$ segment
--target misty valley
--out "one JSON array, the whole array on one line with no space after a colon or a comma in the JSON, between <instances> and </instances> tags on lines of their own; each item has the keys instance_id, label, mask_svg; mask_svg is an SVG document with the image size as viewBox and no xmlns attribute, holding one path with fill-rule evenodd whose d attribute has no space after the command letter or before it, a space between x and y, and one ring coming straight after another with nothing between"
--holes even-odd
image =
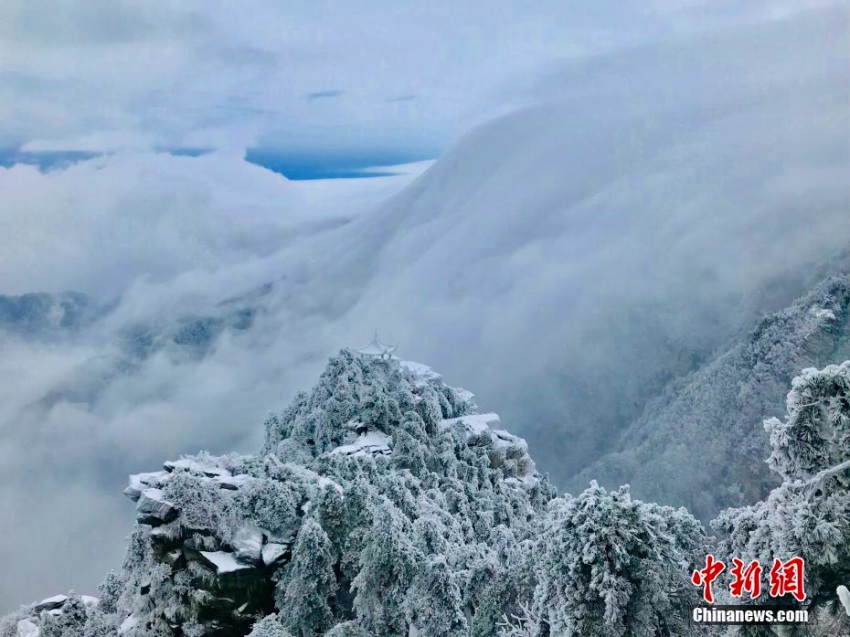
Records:
<instances>
[{"instance_id":1,"label":"misty valley","mask_svg":"<svg viewBox=\"0 0 850 637\"><path fill-rule=\"evenodd\" d=\"M13 0L0 9L0 602L0 637L842 637L850 634L850 11L846 0L719 3L681 1L569 3L455 2L252 3L250 10L226 4Z\"/></svg>"}]
</instances>

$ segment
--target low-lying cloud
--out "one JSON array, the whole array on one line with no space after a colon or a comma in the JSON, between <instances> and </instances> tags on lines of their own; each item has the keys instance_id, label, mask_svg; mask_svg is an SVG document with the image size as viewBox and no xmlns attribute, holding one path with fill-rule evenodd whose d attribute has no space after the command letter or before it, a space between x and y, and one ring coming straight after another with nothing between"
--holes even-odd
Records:
<instances>
[{"instance_id":1,"label":"low-lying cloud","mask_svg":"<svg viewBox=\"0 0 850 637\"><path fill-rule=\"evenodd\" d=\"M118 557L132 516L119 494L126 472L148 470L182 452L250 450L258 445L262 417L311 383L328 356L341 346L362 344L376 327L408 357L423 360L477 393L482 407L503 412L506 426L528 437L539 466L561 481L604 450L667 377L683 372L760 313L795 296L815 277L840 264L850 211L847 34L833 26L848 17L841 7L704 38L651 46L554 71L522 99L536 104L475 130L420 178L379 206L375 204L411 180L409 176L333 184L295 184L227 153L185 158L150 152L123 152L47 173L23 165L0 171L0 272L3 294L78 289L105 307L106 316L64 339L29 340L0 336L0 535L0 562L11 576L0 581L0 607L73 588L89 592ZM144 356L128 354L127 332L136 325L165 336L184 319L229 316L232 308L252 308L252 322L244 330L226 322L209 349L198 352L164 336ZM760 39L796 43L803 33L811 46L803 56L793 47L752 47ZM731 59L758 76L738 76L722 61Z\"/></svg>"}]
</instances>

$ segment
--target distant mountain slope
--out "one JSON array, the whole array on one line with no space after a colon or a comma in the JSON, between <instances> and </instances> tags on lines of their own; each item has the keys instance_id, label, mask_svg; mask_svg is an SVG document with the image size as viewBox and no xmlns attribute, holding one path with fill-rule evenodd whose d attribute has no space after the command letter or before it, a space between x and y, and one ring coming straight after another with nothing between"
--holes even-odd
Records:
<instances>
[{"instance_id":1,"label":"distant mountain slope","mask_svg":"<svg viewBox=\"0 0 850 637\"><path fill-rule=\"evenodd\" d=\"M60 337L76 331L86 326L97 317L100 312L83 293L66 292L57 294L33 293L16 296L0 295L0 339L6 333L22 338L37 339Z\"/></svg>"},{"instance_id":2,"label":"distant mountain slope","mask_svg":"<svg viewBox=\"0 0 850 637\"><path fill-rule=\"evenodd\" d=\"M574 489L595 478L611 486L629 482L637 495L671 504L688 506L699 518L710 519L723 507L750 503L764 496L774 481L765 462L769 444L762 423L765 418L785 414L785 397L792 378L804 367L820 367L850 359L850 276L830 277L785 310L766 316L751 333L698 370L676 381L649 405L645 413L623 434L616 451L595 462L570 481Z\"/></svg>"}]
</instances>

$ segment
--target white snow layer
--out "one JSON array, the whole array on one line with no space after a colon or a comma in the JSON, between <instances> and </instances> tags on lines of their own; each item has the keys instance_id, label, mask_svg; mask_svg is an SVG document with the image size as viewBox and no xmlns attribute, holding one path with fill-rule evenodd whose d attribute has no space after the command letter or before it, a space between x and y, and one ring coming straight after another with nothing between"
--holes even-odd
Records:
<instances>
[{"instance_id":1,"label":"white snow layer","mask_svg":"<svg viewBox=\"0 0 850 637\"><path fill-rule=\"evenodd\" d=\"M215 567L218 574L233 572L246 569L252 569L251 565L241 563L236 560L236 556L232 553L223 551L200 551L201 555Z\"/></svg>"},{"instance_id":2,"label":"white snow layer","mask_svg":"<svg viewBox=\"0 0 850 637\"><path fill-rule=\"evenodd\" d=\"M209 464L200 462L190 458L181 458L180 460L164 462L164 467L167 471L171 472L175 470L180 470L191 471L197 473L201 473L206 476L212 478L219 477L227 477L231 476L231 472L226 469Z\"/></svg>"},{"instance_id":3,"label":"white snow layer","mask_svg":"<svg viewBox=\"0 0 850 637\"><path fill-rule=\"evenodd\" d=\"M390 445L391 439L388 435L378 431L369 431L359 436L353 443L337 447L330 452L332 454L338 454L352 456L379 455L385 455L390 453Z\"/></svg>"},{"instance_id":4,"label":"white snow layer","mask_svg":"<svg viewBox=\"0 0 850 637\"><path fill-rule=\"evenodd\" d=\"M456 418L442 420L440 424L441 428L447 428L460 425L465 427L471 434L478 435L489 429L494 429L502 424L500 418L496 413L486 413L484 414L478 414L468 415Z\"/></svg>"},{"instance_id":5,"label":"white snow layer","mask_svg":"<svg viewBox=\"0 0 850 637\"><path fill-rule=\"evenodd\" d=\"M119 627L118 634L123 634L127 632L133 628L138 625L139 621L138 617L134 614L126 618Z\"/></svg>"},{"instance_id":6,"label":"white snow layer","mask_svg":"<svg viewBox=\"0 0 850 637\"><path fill-rule=\"evenodd\" d=\"M442 379L442 375L436 372L430 367L424 364L412 361L401 360L400 363L401 367L412 373L417 380L419 385L423 384L428 381L437 381Z\"/></svg>"},{"instance_id":7,"label":"white snow layer","mask_svg":"<svg viewBox=\"0 0 850 637\"><path fill-rule=\"evenodd\" d=\"M68 600L68 596L60 594L44 599L36 605L36 607L47 608L55 608L64 604Z\"/></svg>"},{"instance_id":8,"label":"white snow layer","mask_svg":"<svg viewBox=\"0 0 850 637\"><path fill-rule=\"evenodd\" d=\"M17 637L40 637L40 630L30 619L22 619L17 624Z\"/></svg>"},{"instance_id":9,"label":"white snow layer","mask_svg":"<svg viewBox=\"0 0 850 637\"><path fill-rule=\"evenodd\" d=\"M288 546L284 544L269 542L262 549L262 560L265 565L270 565L276 562L285 554L288 549Z\"/></svg>"}]
</instances>

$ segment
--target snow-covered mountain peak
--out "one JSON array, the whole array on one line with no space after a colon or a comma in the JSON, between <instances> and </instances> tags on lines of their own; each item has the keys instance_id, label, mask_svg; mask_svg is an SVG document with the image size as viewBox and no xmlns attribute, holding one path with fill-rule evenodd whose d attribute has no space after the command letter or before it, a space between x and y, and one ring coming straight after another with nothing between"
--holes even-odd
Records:
<instances>
[{"instance_id":1,"label":"snow-covered mountain peak","mask_svg":"<svg viewBox=\"0 0 850 637\"><path fill-rule=\"evenodd\" d=\"M247 635L258 619L278 613L293 634L306 635L316 628L331 628L359 615L376 630L415 626L425 619L374 617L375 596L387 574L375 569L376 555L397 549L392 568L411 565L405 586L418 586L413 565L440 557L440 568L459 573L495 568L506 559L506 546L532 537L531 523L556 493L536 471L525 441L505 431L497 414L478 413L471 392L452 388L432 368L388 355L371 355L345 349L331 359L313 390L298 394L288 407L265 421L266 440L259 454L215 456L205 453L164 462L160 470L131 475L125 493L136 505L136 522L122 570L109 576L101 588L99 605L89 607L64 598L47 612L36 604L7 619L24 630L53 631L62 624L95 636Z\"/></svg>"}]
</instances>

